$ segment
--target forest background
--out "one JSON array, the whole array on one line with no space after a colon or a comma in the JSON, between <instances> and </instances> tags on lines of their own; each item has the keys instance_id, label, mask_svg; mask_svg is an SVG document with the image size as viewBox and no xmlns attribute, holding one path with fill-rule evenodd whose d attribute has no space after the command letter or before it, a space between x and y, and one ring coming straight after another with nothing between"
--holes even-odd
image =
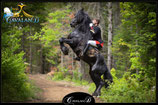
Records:
<instances>
[{"instance_id":1,"label":"forest background","mask_svg":"<svg viewBox=\"0 0 158 105\"><path fill-rule=\"evenodd\" d=\"M3 19L4 12L1 13L1 34L2 32L1 41L1 73L2 91L1 93L3 102L16 101L22 101L26 100L30 97L34 97L35 87L29 82L27 74L47 74L51 75L52 80L59 80L72 81L81 85L89 85L89 93L93 92L96 87L89 76L89 68L87 64L82 61L76 61L72 59L76 56L71 49L68 56L64 56L60 49L59 42L59 37L67 37L69 33L73 30L69 24L72 18L72 13L76 13L82 6L85 12L87 12L91 19L95 18L99 18L102 38L104 42L104 46L101 52L107 63L108 68L110 69L114 79L114 83L107 89L102 89L101 99L106 100L106 102L156 102L156 4L155 2L23 2L26 6L23 8L26 12L39 18L39 23L22 23L18 22L8 23ZM2 2L1 7L2 12L5 6L11 8L18 7L19 2Z\"/></svg>"}]
</instances>

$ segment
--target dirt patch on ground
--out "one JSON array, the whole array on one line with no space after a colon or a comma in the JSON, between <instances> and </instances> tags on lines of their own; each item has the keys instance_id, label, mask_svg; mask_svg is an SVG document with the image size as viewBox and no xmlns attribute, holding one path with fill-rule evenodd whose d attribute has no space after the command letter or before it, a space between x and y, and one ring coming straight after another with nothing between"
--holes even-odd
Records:
<instances>
[{"instance_id":1,"label":"dirt patch on ground","mask_svg":"<svg viewBox=\"0 0 158 105\"><path fill-rule=\"evenodd\" d=\"M30 101L27 101L27 103L62 103L62 101L63 97L70 93L75 92L84 92L89 94L91 93L88 93L88 87L80 86L74 86L72 82L60 81L55 81L49 80L47 75L41 74L38 74L34 75L29 75L29 79L33 81L34 81L35 85L41 89L42 91L37 94L38 99L34 99ZM99 98L95 98L96 103L102 103L102 102Z\"/></svg>"}]
</instances>

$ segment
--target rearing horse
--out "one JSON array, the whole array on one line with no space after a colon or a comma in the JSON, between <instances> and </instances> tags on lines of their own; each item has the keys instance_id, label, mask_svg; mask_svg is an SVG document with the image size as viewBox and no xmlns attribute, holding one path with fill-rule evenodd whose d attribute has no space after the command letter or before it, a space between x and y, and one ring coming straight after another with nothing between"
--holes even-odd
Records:
<instances>
[{"instance_id":1,"label":"rearing horse","mask_svg":"<svg viewBox=\"0 0 158 105\"><path fill-rule=\"evenodd\" d=\"M71 24L70 22L71 27L75 27L75 29L69 34L67 38L60 38L60 41L59 39L61 49L64 54L64 55L68 55L68 51L69 51L67 47L63 45L65 44L64 43L68 44L72 49L75 54L82 60L89 64L90 68L89 73L91 78L95 84L96 86L96 88L93 94L91 95L96 96L100 96L101 94L101 89L105 84L105 88L107 88L109 85L109 83L112 83L113 79L111 74L106 65L104 58L99 52L97 49L92 46L89 46L83 56L81 53L83 52L84 47L85 47L88 40L92 39L92 33L91 35L89 24L92 22L89 16L81 9L76 13L74 18L72 19ZM103 80L101 77L103 74Z\"/></svg>"}]
</instances>

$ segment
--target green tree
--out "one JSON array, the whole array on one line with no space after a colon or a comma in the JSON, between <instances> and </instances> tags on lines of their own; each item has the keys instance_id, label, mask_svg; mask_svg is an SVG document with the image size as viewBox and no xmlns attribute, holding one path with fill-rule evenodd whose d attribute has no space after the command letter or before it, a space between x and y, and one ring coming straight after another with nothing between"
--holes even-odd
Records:
<instances>
[{"instance_id":1,"label":"green tree","mask_svg":"<svg viewBox=\"0 0 158 105\"><path fill-rule=\"evenodd\" d=\"M2 31L2 41L1 45L2 55L1 69L2 77L2 100L3 102L10 101L22 101L34 96L32 89L33 89L31 85L28 81L28 79L25 73L24 74L25 67L24 63L25 59L23 59L24 53L23 51L20 51L20 37L22 34L22 30L19 30L19 28L15 26L15 27L11 28L13 29L8 28L8 31Z\"/></svg>"},{"instance_id":2,"label":"green tree","mask_svg":"<svg viewBox=\"0 0 158 105\"><path fill-rule=\"evenodd\" d=\"M24 62L28 61L29 56L27 56L29 47L28 47L30 40L27 40L27 36L28 37L30 33L32 34L36 32L39 31L41 25L39 24L41 23L36 24L20 23L10 23L12 24L6 23L4 19L2 22L2 37L1 35L2 41L1 45L2 55L2 60L1 64L2 64L1 68L2 72L2 101L4 102L19 101L23 101L32 97L34 97L34 87L28 80L28 76L24 73L26 68L26 66ZM40 17L40 22L44 22L45 18L45 12L41 13L38 13L44 10L40 10L44 8L44 3L35 3L35 2L30 4L30 3L27 2L23 4L26 4L25 11L32 15ZM17 8L17 4L18 6L19 2L2 2L2 8L6 7L13 8ZM2 18L3 17L3 13L2 13L1 17ZM30 27L32 27L31 30L30 32ZM32 12L32 9L36 9L34 10ZM38 25L38 29L37 27Z\"/></svg>"},{"instance_id":3,"label":"green tree","mask_svg":"<svg viewBox=\"0 0 158 105\"><path fill-rule=\"evenodd\" d=\"M121 1L120 5L121 11L120 10L121 16L121 23L118 29L115 30L115 34L113 41L113 45L112 50L114 57L116 61L116 72L114 68L111 71L113 75L114 79L114 84L110 86L110 90L102 90L106 94L102 95L102 99L106 99L106 102L155 102L156 100L155 88L156 84L156 4L151 2L138 3L132 2L126 2L122 3Z\"/></svg>"},{"instance_id":4,"label":"green tree","mask_svg":"<svg viewBox=\"0 0 158 105\"><path fill-rule=\"evenodd\" d=\"M117 60L117 69L126 71L129 70L136 73L136 71L138 71L144 74L149 77L155 77L156 53L156 5L153 3L139 3L129 2L127 3L120 3L121 9L121 14L122 18L121 20L122 24L120 26L119 30L117 30L117 34L114 38L113 50L113 54L116 56Z\"/></svg>"}]
</instances>

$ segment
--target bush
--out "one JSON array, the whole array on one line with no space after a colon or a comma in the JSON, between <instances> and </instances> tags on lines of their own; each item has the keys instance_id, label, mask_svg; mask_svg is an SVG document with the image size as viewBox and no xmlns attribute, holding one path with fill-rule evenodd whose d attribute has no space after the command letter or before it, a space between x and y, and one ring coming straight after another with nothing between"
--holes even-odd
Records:
<instances>
[{"instance_id":1,"label":"bush","mask_svg":"<svg viewBox=\"0 0 158 105\"><path fill-rule=\"evenodd\" d=\"M22 52L21 52L18 54L13 54L9 55L8 52L2 52L2 83L2 101L6 102L11 101L22 101L27 99L34 96L33 95L31 84L28 81L28 79L24 72L25 68L24 62L22 58L24 53Z\"/></svg>"},{"instance_id":2,"label":"bush","mask_svg":"<svg viewBox=\"0 0 158 105\"><path fill-rule=\"evenodd\" d=\"M68 69L60 67L61 66L56 67L60 70L59 71L54 73L54 77L53 75L52 80L64 80L65 79L67 74L68 74Z\"/></svg>"},{"instance_id":3,"label":"bush","mask_svg":"<svg viewBox=\"0 0 158 105\"><path fill-rule=\"evenodd\" d=\"M52 80L63 80L64 78L64 73L62 72L55 72L53 77Z\"/></svg>"},{"instance_id":4,"label":"bush","mask_svg":"<svg viewBox=\"0 0 158 105\"><path fill-rule=\"evenodd\" d=\"M2 102L11 102L15 101L16 102L20 101L24 101L32 97L34 97L33 91L33 87L28 81L28 79L25 73L24 72L25 68L24 61L26 60L23 60L24 53L23 51L19 51L20 47L19 41L20 43L20 37L22 32L15 27L16 28L12 31L14 32L7 31L9 32L4 32L2 36L2 59L1 65L2 81Z\"/></svg>"},{"instance_id":5,"label":"bush","mask_svg":"<svg viewBox=\"0 0 158 105\"><path fill-rule=\"evenodd\" d=\"M102 95L101 94L101 99L105 101L105 102L114 103L131 103L152 102L156 102L156 93L155 95L156 90L154 89L149 88L149 83L151 86L151 80L152 81L154 80L155 81L154 79L147 79L142 82L138 81L138 79L134 77L133 78L129 72L127 72L125 73L122 78L117 78L115 73L115 69L112 69L111 72L114 79L114 81L110 86L108 89L103 88L101 91ZM90 89L95 86L91 85ZM152 84L152 87L155 86L155 85L156 84ZM156 82L152 82L154 83Z\"/></svg>"}]
</instances>

